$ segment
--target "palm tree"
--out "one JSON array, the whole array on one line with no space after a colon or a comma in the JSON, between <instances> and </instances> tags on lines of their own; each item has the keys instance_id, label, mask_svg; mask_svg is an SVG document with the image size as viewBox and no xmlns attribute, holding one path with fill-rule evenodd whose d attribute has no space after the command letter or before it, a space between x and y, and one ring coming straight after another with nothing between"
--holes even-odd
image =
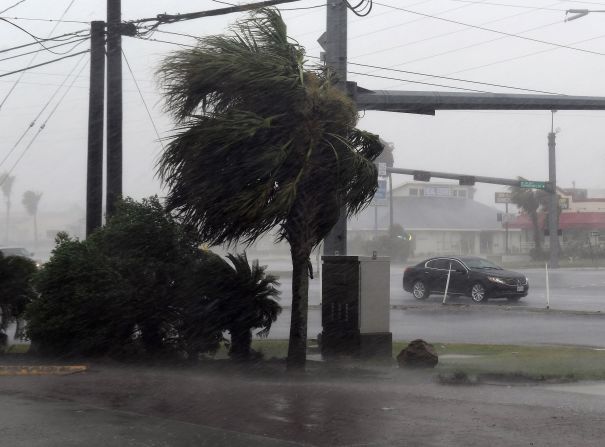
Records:
<instances>
[{"instance_id":1,"label":"palm tree","mask_svg":"<svg viewBox=\"0 0 605 447\"><path fill-rule=\"evenodd\" d=\"M9 173L5 172L5 173L0 174L0 188L1 188L6 200L6 219L5 238L5 242L8 242L9 236L10 210L10 198L13 184L15 180L15 176L11 176Z\"/></svg>"},{"instance_id":2,"label":"palm tree","mask_svg":"<svg viewBox=\"0 0 605 447\"><path fill-rule=\"evenodd\" d=\"M29 215L33 217L34 233L34 248L35 246L37 249L38 239L37 214L39 202L42 196L42 192L36 192L29 190L23 194L22 203L26 209Z\"/></svg>"},{"instance_id":3,"label":"palm tree","mask_svg":"<svg viewBox=\"0 0 605 447\"><path fill-rule=\"evenodd\" d=\"M178 51L164 60L158 72L165 90L167 108L180 124L159 161L159 175L168 187L167 208L197 230L202 239L210 244L251 243L274 228L278 228L278 240L286 240L290 245L293 268L292 281L292 312L288 356L288 369L304 369L306 356L308 294L308 265L310 254L336 223L341 206L345 206L350 216L368 205L377 188L377 170L372 161L383 151L378 136L354 128L358 118L354 103L335 87L330 73L320 68L305 68L304 49L288 38L285 25L277 9L261 9L235 24L231 34L206 37L199 40L196 48Z\"/></svg>"},{"instance_id":4,"label":"palm tree","mask_svg":"<svg viewBox=\"0 0 605 447\"><path fill-rule=\"evenodd\" d=\"M527 214L532 223L535 249L536 255L542 252L542 235L539 227L538 212L539 206L544 206L546 193L544 191L515 187L510 187L511 195L511 201ZM519 180L525 180L525 179L519 176Z\"/></svg>"},{"instance_id":5,"label":"palm tree","mask_svg":"<svg viewBox=\"0 0 605 447\"><path fill-rule=\"evenodd\" d=\"M256 335L263 337L267 336L273 323L281 312L281 308L276 300L281 292L275 287L279 285L278 278L265 272L267 266L260 266L258 260L253 261L252 265L249 264L246 254L228 254L227 258L231 261L232 266L222 258L215 255L221 262L222 275L214 275L219 281L213 291L217 299L218 307L216 313L220 319L219 325L229 331L231 342L229 355L236 360L246 360L250 358L252 337L252 330L261 329Z\"/></svg>"}]
</instances>

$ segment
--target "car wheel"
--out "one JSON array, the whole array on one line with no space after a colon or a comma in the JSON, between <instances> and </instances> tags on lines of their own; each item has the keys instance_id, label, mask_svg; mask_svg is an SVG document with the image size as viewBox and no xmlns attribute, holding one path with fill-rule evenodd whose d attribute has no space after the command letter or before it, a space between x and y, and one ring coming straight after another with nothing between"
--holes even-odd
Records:
<instances>
[{"instance_id":1,"label":"car wheel","mask_svg":"<svg viewBox=\"0 0 605 447\"><path fill-rule=\"evenodd\" d=\"M470 295L473 301L477 303L482 303L487 301L487 293L485 287L480 282L474 284L471 288Z\"/></svg>"},{"instance_id":2,"label":"car wheel","mask_svg":"<svg viewBox=\"0 0 605 447\"><path fill-rule=\"evenodd\" d=\"M428 290L424 282L420 281L415 281L412 287L412 293L414 297L418 300L423 300L427 298L428 298L429 294Z\"/></svg>"}]
</instances>

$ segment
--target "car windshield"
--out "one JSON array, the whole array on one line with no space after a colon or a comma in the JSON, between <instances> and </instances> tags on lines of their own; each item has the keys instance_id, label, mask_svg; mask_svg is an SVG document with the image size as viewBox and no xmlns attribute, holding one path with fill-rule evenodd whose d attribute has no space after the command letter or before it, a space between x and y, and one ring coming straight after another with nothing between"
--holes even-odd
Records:
<instances>
[{"instance_id":1,"label":"car windshield","mask_svg":"<svg viewBox=\"0 0 605 447\"><path fill-rule=\"evenodd\" d=\"M501 267L485 259L479 258L469 259L465 260L465 264L470 268L475 269L493 269L502 270Z\"/></svg>"}]
</instances>

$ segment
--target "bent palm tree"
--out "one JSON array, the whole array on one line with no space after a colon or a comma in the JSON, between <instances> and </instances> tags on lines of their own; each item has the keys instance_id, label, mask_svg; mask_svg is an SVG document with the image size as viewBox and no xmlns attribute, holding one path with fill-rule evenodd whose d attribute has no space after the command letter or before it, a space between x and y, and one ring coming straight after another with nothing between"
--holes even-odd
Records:
<instances>
[{"instance_id":1,"label":"bent palm tree","mask_svg":"<svg viewBox=\"0 0 605 447\"><path fill-rule=\"evenodd\" d=\"M10 214L10 209L11 205L10 198L13 184L15 180L15 176L11 176L10 174L5 172L0 175L0 187L6 200L6 219L5 238L5 242L8 242L9 236Z\"/></svg>"},{"instance_id":2,"label":"bent palm tree","mask_svg":"<svg viewBox=\"0 0 605 447\"><path fill-rule=\"evenodd\" d=\"M159 175L168 187L167 208L196 229L204 240L212 244L251 243L275 227L279 229L279 239L284 239L290 244L293 267L292 288L292 311L288 357L288 369L304 367L306 354L308 291L308 261L312 250L320 243L337 221L340 207L345 206L349 215L363 210L377 189L377 173L373 161L382 151L378 136L356 129L357 113L353 102L334 86L329 73L319 68L307 69L304 65L304 49L288 39L285 25L278 11L264 8L235 24L230 35L218 35L200 39L194 49L177 51L164 61L158 73L164 85L168 108L180 125L159 160Z\"/></svg>"},{"instance_id":3,"label":"bent palm tree","mask_svg":"<svg viewBox=\"0 0 605 447\"><path fill-rule=\"evenodd\" d=\"M42 196L41 192L36 192L28 190L23 194L22 203L26 209L29 215L33 217L34 233L34 247L37 248L38 240L37 214L38 210L38 205L40 200Z\"/></svg>"}]
</instances>

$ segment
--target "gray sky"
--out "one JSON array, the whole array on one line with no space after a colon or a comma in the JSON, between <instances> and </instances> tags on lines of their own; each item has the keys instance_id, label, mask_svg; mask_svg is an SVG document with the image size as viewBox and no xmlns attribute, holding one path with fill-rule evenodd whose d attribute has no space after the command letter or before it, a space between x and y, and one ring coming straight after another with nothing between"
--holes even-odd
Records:
<instances>
[{"instance_id":1,"label":"gray sky","mask_svg":"<svg viewBox=\"0 0 605 447\"><path fill-rule=\"evenodd\" d=\"M349 61L434 75L448 75L463 79L573 95L605 95L605 14L591 14L577 21L563 23L566 8L605 9L605 2L494 0L380 0L368 17L360 18L349 12ZM550 112L438 112L435 117L363 111L359 126L377 133L395 144L395 163L398 167L426 169L504 177L547 178L547 134L550 129ZM28 189L44 191L40 212L84 204L87 130L88 65L26 154L22 152L45 118L45 114L3 164L0 171L14 168L16 198ZM558 185L569 188L574 180L577 187L603 188L605 115L601 112L573 111L556 113L554 126L561 129L557 137ZM154 162L161 148L129 72L124 63L124 194L138 198L161 192L155 176ZM1 144L0 159L4 159L26 128L77 63L84 64L88 55L79 63L79 56L32 70L25 75L0 112ZM178 46L124 37L123 47L162 137L171 131L171 120L163 114L154 74L159 60ZM396 80L350 74L348 78L369 89L458 90L404 82L410 80L489 91L519 93L519 91L349 65L349 71L402 79ZM314 62L320 50L316 40L325 28L325 7L301 10L285 10L326 4L320 0L305 0L282 7L290 35L308 49L309 61ZM181 13L217 8L225 6L209 0L192 1L123 0L123 19L150 17L162 12ZM59 18L71 0L27 0L1 16L37 19ZM162 26L159 30L204 36L223 32L239 15L233 14ZM86 22L105 18L105 0L76 0L64 19ZM602 53L591 54L511 37L380 6L385 4L451 20ZM0 21L0 50L33 41L26 33ZM56 23L18 19L14 23L41 37L46 37ZM1 61L0 74L27 66L31 56ZM478 185L477 199L493 205L493 192L502 188ZM88 28L85 23L60 23L54 35ZM151 38L191 44L191 38L157 32ZM4 97L19 75L0 77L0 98ZM39 63L59 56L41 52L34 63ZM0 54L0 59L23 53L26 49ZM18 1L0 0L0 11ZM395 185L411 179L403 176L396 178ZM88 48L87 40L75 51Z\"/></svg>"}]
</instances>

